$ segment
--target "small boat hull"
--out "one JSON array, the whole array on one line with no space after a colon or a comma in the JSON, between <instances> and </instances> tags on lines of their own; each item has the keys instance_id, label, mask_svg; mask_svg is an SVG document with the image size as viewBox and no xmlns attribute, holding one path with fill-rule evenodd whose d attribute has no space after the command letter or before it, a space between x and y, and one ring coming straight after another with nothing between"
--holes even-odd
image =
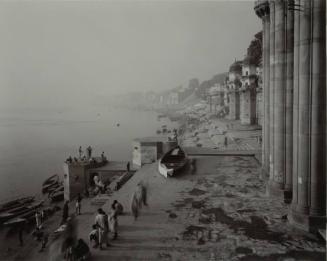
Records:
<instances>
[{"instance_id":1,"label":"small boat hull","mask_svg":"<svg viewBox=\"0 0 327 261\"><path fill-rule=\"evenodd\" d=\"M158 170L160 174L167 178L167 177L171 177L175 175L185 167L188 161L187 155L182 149L179 145L166 153L159 161L158 166Z\"/></svg>"},{"instance_id":2,"label":"small boat hull","mask_svg":"<svg viewBox=\"0 0 327 261\"><path fill-rule=\"evenodd\" d=\"M64 200L64 191L58 191L54 193L50 196L52 202L56 202Z\"/></svg>"},{"instance_id":3,"label":"small boat hull","mask_svg":"<svg viewBox=\"0 0 327 261\"><path fill-rule=\"evenodd\" d=\"M40 201L40 202L29 205L23 206L18 208L11 211L6 212L1 214L0 217L0 223L5 223L5 224L11 220L12 220L18 217L23 217L29 213L31 213L35 212L35 210L43 205L44 201Z\"/></svg>"},{"instance_id":4,"label":"small boat hull","mask_svg":"<svg viewBox=\"0 0 327 261\"><path fill-rule=\"evenodd\" d=\"M59 182L57 181L51 181L53 182L46 185L45 184L42 188L42 193L44 194L51 191L60 186Z\"/></svg>"},{"instance_id":5,"label":"small boat hull","mask_svg":"<svg viewBox=\"0 0 327 261\"><path fill-rule=\"evenodd\" d=\"M4 203L0 205L0 212L7 211L11 210L12 209L20 207L28 203L30 203L34 201L34 197L32 195L31 197L27 197L21 198Z\"/></svg>"},{"instance_id":6,"label":"small boat hull","mask_svg":"<svg viewBox=\"0 0 327 261\"><path fill-rule=\"evenodd\" d=\"M42 185L45 186L51 184L55 181L59 181L59 177L58 174L55 174L51 176L44 181Z\"/></svg>"}]
</instances>

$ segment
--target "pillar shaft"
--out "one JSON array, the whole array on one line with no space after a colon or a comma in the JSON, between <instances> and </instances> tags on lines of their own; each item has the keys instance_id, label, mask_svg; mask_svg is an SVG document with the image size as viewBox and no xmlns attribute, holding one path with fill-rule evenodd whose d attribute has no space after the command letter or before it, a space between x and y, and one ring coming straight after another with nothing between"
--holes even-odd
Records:
<instances>
[{"instance_id":1,"label":"pillar shaft","mask_svg":"<svg viewBox=\"0 0 327 261\"><path fill-rule=\"evenodd\" d=\"M312 42L312 77L311 82L312 86L311 95L311 113L310 117L311 137L310 174L311 172L310 179L310 215L317 216L326 216L326 163L325 159L326 153L326 147L323 145L326 141L326 60L324 55L326 54L326 2L322 0L315 0L312 7L313 11Z\"/></svg>"},{"instance_id":2,"label":"pillar shaft","mask_svg":"<svg viewBox=\"0 0 327 261\"><path fill-rule=\"evenodd\" d=\"M311 1L301 1L301 4L304 5L305 10L300 15L300 35L299 42L295 43L299 46L299 74L298 97L298 135L297 140L298 170L298 203L296 207L297 210L302 213L308 213L309 204L308 199L309 193L308 189L309 185L308 175L309 171L309 123L310 111L309 107L310 87L310 67L311 59L310 55L311 19Z\"/></svg>"},{"instance_id":3,"label":"pillar shaft","mask_svg":"<svg viewBox=\"0 0 327 261\"><path fill-rule=\"evenodd\" d=\"M300 12L295 12L294 15L294 62L293 85L293 157L292 164L293 162L292 172L292 188L293 186L292 194L292 205L296 205L298 201L298 191L297 187L298 179L297 172L298 174L298 154L297 156L298 148L297 150L298 144L298 123L299 115L298 111L299 81L299 60L300 56L299 52L300 34ZM300 0L295 0L295 4L298 5L300 4Z\"/></svg>"},{"instance_id":4,"label":"pillar shaft","mask_svg":"<svg viewBox=\"0 0 327 261\"><path fill-rule=\"evenodd\" d=\"M274 152L273 185L279 189L284 189L285 171L285 97L286 83L285 79L286 73L285 39L285 2L280 0L275 1L275 49L274 90Z\"/></svg>"},{"instance_id":5,"label":"pillar shaft","mask_svg":"<svg viewBox=\"0 0 327 261\"><path fill-rule=\"evenodd\" d=\"M264 107L263 105L264 110L263 131L263 142L262 146L263 166L265 172L269 174L269 134L270 130L269 105L269 95L270 89L269 91L270 85L269 87L270 81L270 63L269 65L270 57L270 23L269 16L265 16L263 19L263 67L264 65L263 72L263 101Z\"/></svg>"},{"instance_id":6,"label":"pillar shaft","mask_svg":"<svg viewBox=\"0 0 327 261\"><path fill-rule=\"evenodd\" d=\"M269 179L272 180L273 178L273 168L274 158L273 160L274 152L273 154L274 148L274 110L273 106L274 102L274 78L275 56L275 3L272 1L269 2L270 14L270 48L269 46L270 52L270 56L269 60L270 64L269 85L269 123L270 121L269 128Z\"/></svg>"},{"instance_id":7,"label":"pillar shaft","mask_svg":"<svg viewBox=\"0 0 327 261\"><path fill-rule=\"evenodd\" d=\"M298 69L295 63L294 70L294 76L299 78L294 78L294 125L294 136L295 145L293 148L293 190L295 194L292 201L292 207L290 221L294 224L309 231L313 231L326 226L326 154L326 117L326 46L325 24L326 18L326 7L325 0L303 0L299 2L304 11L295 15L295 30L299 30L300 36L295 38L295 51L294 62L298 62Z\"/></svg>"},{"instance_id":8,"label":"pillar shaft","mask_svg":"<svg viewBox=\"0 0 327 261\"><path fill-rule=\"evenodd\" d=\"M294 11L291 10L287 11L286 26L286 86L286 104L285 108L286 112L285 117L285 130L286 134L285 137L286 141L285 162L285 189L288 193L289 198L291 197L292 185L292 178L293 144L293 80L294 62L293 64L294 56Z\"/></svg>"}]
</instances>

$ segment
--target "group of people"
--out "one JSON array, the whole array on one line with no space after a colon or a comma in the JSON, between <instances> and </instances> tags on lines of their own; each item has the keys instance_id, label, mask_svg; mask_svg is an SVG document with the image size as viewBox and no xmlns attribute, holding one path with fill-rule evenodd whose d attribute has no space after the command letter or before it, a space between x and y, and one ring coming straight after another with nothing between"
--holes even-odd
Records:
<instances>
[{"instance_id":1,"label":"group of people","mask_svg":"<svg viewBox=\"0 0 327 261\"><path fill-rule=\"evenodd\" d=\"M121 203L114 199L107 214L102 208L98 209L91 231L89 234L89 241L93 248L103 249L110 246L110 240L116 240L118 237L118 217L123 214L124 209ZM81 239L76 238L77 233L76 232L77 227L75 218L69 215L69 201L65 201L62 212L62 218L61 225L66 226L66 230L61 238L60 247L54 252L62 253L65 260L83 260L83 258L90 255L90 251L88 245ZM140 209L143 205L147 206L147 192L146 188L142 182L139 182L132 196L131 205L131 210L135 220L138 218ZM42 242L42 246L41 250L43 250L48 241L48 234L38 228L35 235ZM78 194L75 203L75 211L76 215L81 215L82 204L82 198L81 194ZM50 252L55 248L56 244L52 244L51 246ZM108 239L110 235L112 239Z\"/></svg>"},{"instance_id":2,"label":"group of people","mask_svg":"<svg viewBox=\"0 0 327 261\"><path fill-rule=\"evenodd\" d=\"M123 212L123 206L116 200L114 200L111 206L110 210L108 215L102 208L97 209L97 214L95 218L95 222L92 226L92 230L89 235L89 239L92 244L93 241L93 247L95 248L99 247L99 249L103 249L103 245L110 246L109 239L109 233L110 231L113 235L112 241L113 240L117 239L118 235L118 215L121 215Z\"/></svg>"},{"instance_id":3,"label":"group of people","mask_svg":"<svg viewBox=\"0 0 327 261\"><path fill-rule=\"evenodd\" d=\"M70 156L66 159L66 163L71 163L75 162L76 163L80 161L88 161L92 163L96 163L96 160L93 156L92 158L92 154L93 148L90 146L89 145L86 149L86 156L82 148L82 146L79 146L78 153L78 158L76 157L72 158L72 156ZM103 151L101 154L101 160L102 162L106 162L108 161L106 156L105 155Z\"/></svg>"}]
</instances>

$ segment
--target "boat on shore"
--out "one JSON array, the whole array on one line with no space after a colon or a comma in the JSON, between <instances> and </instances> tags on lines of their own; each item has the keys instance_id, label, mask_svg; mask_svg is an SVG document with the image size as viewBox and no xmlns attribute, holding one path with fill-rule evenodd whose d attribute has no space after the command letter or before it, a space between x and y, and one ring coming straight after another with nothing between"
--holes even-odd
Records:
<instances>
[{"instance_id":1,"label":"boat on shore","mask_svg":"<svg viewBox=\"0 0 327 261\"><path fill-rule=\"evenodd\" d=\"M167 178L168 176L172 177L173 176L185 167L188 161L188 158L186 153L180 146L176 146L176 147L167 152L159 161L158 166L158 172Z\"/></svg>"},{"instance_id":2,"label":"boat on shore","mask_svg":"<svg viewBox=\"0 0 327 261\"><path fill-rule=\"evenodd\" d=\"M24 197L9 201L8 201L4 203L0 204L0 212L7 211L11 209L12 209L25 205L25 204L33 202L35 197L34 196L30 196L28 197Z\"/></svg>"},{"instance_id":3,"label":"boat on shore","mask_svg":"<svg viewBox=\"0 0 327 261\"><path fill-rule=\"evenodd\" d=\"M36 209L42 206L44 202L45 201L40 201L40 202L33 204L27 207L27 210L23 213L11 218L5 222L3 224L6 226L10 226L19 224L23 222L28 223L34 220Z\"/></svg>"},{"instance_id":4,"label":"boat on shore","mask_svg":"<svg viewBox=\"0 0 327 261\"><path fill-rule=\"evenodd\" d=\"M20 215L24 214L30 211L34 211L42 205L44 201L42 201L28 205L24 205L10 210L5 212L2 212L0 215L0 223L4 223L13 218L15 218Z\"/></svg>"},{"instance_id":5,"label":"boat on shore","mask_svg":"<svg viewBox=\"0 0 327 261\"><path fill-rule=\"evenodd\" d=\"M55 174L51 176L44 181L42 185L45 186L51 184L55 181L59 181L59 177L58 174Z\"/></svg>"},{"instance_id":6,"label":"boat on shore","mask_svg":"<svg viewBox=\"0 0 327 261\"><path fill-rule=\"evenodd\" d=\"M57 174L55 174L44 181L42 185L42 193L44 194L52 191L58 187L60 186L59 177Z\"/></svg>"},{"instance_id":7,"label":"boat on shore","mask_svg":"<svg viewBox=\"0 0 327 261\"><path fill-rule=\"evenodd\" d=\"M51 200L51 202L55 202L64 200L64 187L65 186L61 185L53 191L49 193L49 197Z\"/></svg>"}]
</instances>

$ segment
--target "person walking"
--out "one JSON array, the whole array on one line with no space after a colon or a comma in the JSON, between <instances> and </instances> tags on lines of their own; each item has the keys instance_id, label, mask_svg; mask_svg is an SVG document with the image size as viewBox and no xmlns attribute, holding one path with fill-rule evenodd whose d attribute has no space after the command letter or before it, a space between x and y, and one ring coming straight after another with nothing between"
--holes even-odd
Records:
<instances>
[{"instance_id":1,"label":"person walking","mask_svg":"<svg viewBox=\"0 0 327 261\"><path fill-rule=\"evenodd\" d=\"M114 234L113 239L114 240L116 240L118 236L118 230L117 232L118 224L118 210L116 206L117 200L115 203L115 200L111 206L110 215L109 213L109 218L108 223L109 221L109 227L110 231Z\"/></svg>"},{"instance_id":2,"label":"person walking","mask_svg":"<svg viewBox=\"0 0 327 261\"><path fill-rule=\"evenodd\" d=\"M19 229L18 231L19 245L22 246L24 245L23 239L23 235L25 228L25 221L20 224L18 229Z\"/></svg>"},{"instance_id":3,"label":"person walking","mask_svg":"<svg viewBox=\"0 0 327 261\"><path fill-rule=\"evenodd\" d=\"M78 151L79 153L79 157L81 160L83 153L83 151L81 146L80 146Z\"/></svg>"},{"instance_id":4,"label":"person walking","mask_svg":"<svg viewBox=\"0 0 327 261\"><path fill-rule=\"evenodd\" d=\"M88 146L86 150L87 150L87 159L91 159L92 155L92 147L90 146Z\"/></svg>"},{"instance_id":5,"label":"person walking","mask_svg":"<svg viewBox=\"0 0 327 261\"><path fill-rule=\"evenodd\" d=\"M107 247L110 246L108 239L109 226L108 223L108 217L104 211L102 210L104 209L99 208L97 212L98 212L95 218L95 224L96 224L98 228L99 242L99 247L101 250L103 249L102 244L104 244L105 243Z\"/></svg>"},{"instance_id":6,"label":"person walking","mask_svg":"<svg viewBox=\"0 0 327 261\"><path fill-rule=\"evenodd\" d=\"M130 170L130 162L128 161L126 168L127 166L127 172L131 171Z\"/></svg>"},{"instance_id":7,"label":"person walking","mask_svg":"<svg viewBox=\"0 0 327 261\"><path fill-rule=\"evenodd\" d=\"M82 198L79 192L76 200L75 209L75 211L76 215L80 215L81 213L81 204Z\"/></svg>"},{"instance_id":8,"label":"person walking","mask_svg":"<svg viewBox=\"0 0 327 261\"><path fill-rule=\"evenodd\" d=\"M90 233L89 234L89 240L91 244L93 240L93 243L94 241L93 248L97 248L99 243L99 240L98 229L97 225L92 225L92 229Z\"/></svg>"},{"instance_id":9,"label":"person walking","mask_svg":"<svg viewBox=\"0 0 327 261\"><path fill-rule=\"evenodd\" d=\"M41 220L41 215L39 211L38 210L35 212L35 216L36 226L38 228L40 228L42 223Z\"/></svg>"},{"instance_id":10,"label":"person walking","mask_svg":"<svg viewBox=\"0 0 327 261\"><path fill-rule=\"evenodd\" d=\"M141 183L143 182L139 182L137 185L136 189L133 194L132 196L131 205L131 210L134 217L134 220L136 220L139 215L139 211L142 207L142 205L147 206L147 192L146 187Z\"/></svg>"},{"instance_id":11,"label":"person walking","mask_svg":"<svg viewBox=\"0 0 327 261\"><path fill-rule=\"evenodd\" d=\"M121 203L120 203L116 200L114 200L113 203L115 209L117 213L117 215L122 215L123 213L123 207Z\"/></svg>"}]
</instances>

